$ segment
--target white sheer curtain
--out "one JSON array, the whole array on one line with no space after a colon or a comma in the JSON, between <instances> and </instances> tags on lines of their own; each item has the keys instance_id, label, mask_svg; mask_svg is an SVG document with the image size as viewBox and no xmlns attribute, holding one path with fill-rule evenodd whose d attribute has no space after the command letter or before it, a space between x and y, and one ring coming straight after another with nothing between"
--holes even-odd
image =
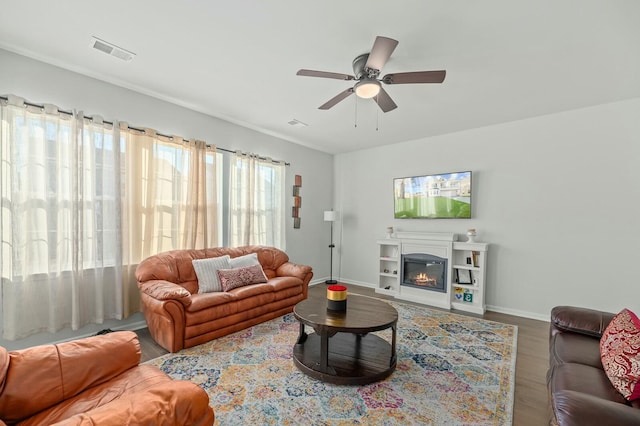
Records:
<instances>
[{"instance_id":1,"label":"white sheer curtain","mask_svg":"<svg viewBox=\"0 0 640 426\"><path fill-rule=\"evenodd\" d=\"M285 168L283 164L275 163L268 158L262 159L255 155L237 152L232 155L230 175L230 215L229 238L231 246L254 245L269 245L285 250L285 238L284 187Z\"/></svg>"},{"instance_id":2,"label":"white sheer curtain","mask_svg":"<svg viewBox=\"0 0 640 426\"><path fill-rule=\"evenodd\" d=\"M115 183L113 177L118 169L118 131L111 126L102 124L99 118L90 121L80 113L75 117L60 112L55 106L47 105L43 108L27 106L22 98L11 97L0 105L1 119L0 141L2 148L0 160L0 183L2 236L0 248L2 262L0 266L2 282L3 335L7 339L16 339L41 331L53 332L67 326L76 329L88 323L100 323L107 319L121 319L123 315L122 297L123 293L121 267L118 263L120 231L118 220L119 187Z\"/></svg>"},{"instance_id":3,"label":"white sheer curtain","mask_svg":"<svg viewBox=\"0 0 640 426\"><path fill-rule=\"evenodd\" d=\"M124 246L125 263L136 264L152 254L173 249L204 248L217 243L216 161L215 146L207 146L205 142L161 135L150 129L132 129L121 122L121 135L125 156L123 172L125 178L122 204L124 208L123 217L126 239Z\"/></svg>"},{"instance_id":4,"label":"white sheer curtain","mask_svg":"<svg viewBox=\"0 0 640 426\"><path fill-rule=\"evenodd\" d=\"M73 116L60 112L55 106L29 107L22 98L10 96L8 101L0 102L0 191L1 207L0 274L2 281L2 338L14 340L43 331L54 332L66 327L76 330L89 323L101 323L107 319L121 319L139 310L139 295L134 275L137 264L146 257L161 251L183 248L201 248L217 243L215 147L206 147L205 142L162 136L150 129L134 130L123 124L109 125L98 117L86 118L80 113Z\"/></svg>"}]
</instances>

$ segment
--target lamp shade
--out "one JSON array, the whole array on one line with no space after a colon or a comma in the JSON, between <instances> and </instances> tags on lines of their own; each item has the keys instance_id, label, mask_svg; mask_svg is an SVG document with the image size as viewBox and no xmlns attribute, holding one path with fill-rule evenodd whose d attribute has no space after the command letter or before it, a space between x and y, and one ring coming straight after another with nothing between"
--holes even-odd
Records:
<instances>
[{"instance_id":1,"label":"lamp shade","mask_svg":"<svg viewBox=\"0 0 640 426\"><path fill-rule=\"evenodd\" d=\"M324 221L328 221L330 222L337 221L338 215L336 211L331 210L329 211L324 211Z\"/></svg>"}]
</instances>

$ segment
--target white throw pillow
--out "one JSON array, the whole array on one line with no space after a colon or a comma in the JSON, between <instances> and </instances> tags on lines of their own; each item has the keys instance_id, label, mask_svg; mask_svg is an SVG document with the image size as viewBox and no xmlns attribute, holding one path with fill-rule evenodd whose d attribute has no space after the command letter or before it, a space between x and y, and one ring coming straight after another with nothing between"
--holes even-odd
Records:
<instances>
[{"instance_id":1,"label":"white throw pillow","mask_svg":"<svg viewBox=\"0 0 640 426\"><path fill-rule=\"evenodd\" d=\"M247 255L241 256L234 258L229 259L230 268L228 269L240 268L257 265L261 265L258 260L257 253L252 253Z\"/></svg>"},{"instance_id":2,"label":"white throw pillow","mask_svg":"<svg viewBox=\"0 0 640 426\"><path fill-rule=\"evenodd\" d=\"M230 257L228 254L223 256L214 258L198 259L194 259L192 262L196 275L197 275L199 288L198 293L219 292L223 291L220 283L217 271L220 269L230 269L231 267L229 263Z\"/></svg>"}]
</instances>

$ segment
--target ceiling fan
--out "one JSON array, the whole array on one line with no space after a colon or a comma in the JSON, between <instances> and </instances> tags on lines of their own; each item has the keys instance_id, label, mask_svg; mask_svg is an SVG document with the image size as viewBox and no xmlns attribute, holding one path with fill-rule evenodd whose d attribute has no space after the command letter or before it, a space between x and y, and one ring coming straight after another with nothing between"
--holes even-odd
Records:
<instances>
[{"instance_id":1,"label":"ceiling fan","mask_svg":"<svg viewBox=\"0 0 640 426\"><path fill-rule=\"evenodd\" d=\"M360 98L372 98L385 113L398 107L379 82L391 84L441 83L445 80L446 70L408 72L387 74L379 79L380 72L398 44L397 40L381 36L377 36L370 53L360 55L354 59L352 64L355 76L346 74L302 69L298 71L296 75L327 78L342 80L353 80L357 81L354 86L343 91L319 107L319 109L327 110L354 93Z\"/></svg>"}]
</instances>

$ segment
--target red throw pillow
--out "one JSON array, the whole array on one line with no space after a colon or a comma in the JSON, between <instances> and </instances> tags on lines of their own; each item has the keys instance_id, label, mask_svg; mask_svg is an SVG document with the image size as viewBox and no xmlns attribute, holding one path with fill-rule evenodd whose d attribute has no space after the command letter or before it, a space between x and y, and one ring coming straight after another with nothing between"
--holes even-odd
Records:
<instances>
[{"instance_id":1,"label":"red throw pillow","mask_svg":"<svg viewBox=\"0 0 640 426\"><path fill-rule=\"evenodd\" d=\"M631 401L640 398L640 342L640 319L628 309L624 309L615 316L605 330L600 341L600 349L601 359L605 372L613 385L627 400Z\"/></svg>"},{"instance_id":2,"label":"red throw pillow","mask_svg":"<svg viewBox=\"0 0 640 426\"><path fill-rule=\"evenodd\" d=\"M235 288L258 283L266 283L267 279L261 266L262 265L254 265L245 267L230 269L220 269L217 271L222 288L225 292Z\"/></svg>"}]
</instances>

